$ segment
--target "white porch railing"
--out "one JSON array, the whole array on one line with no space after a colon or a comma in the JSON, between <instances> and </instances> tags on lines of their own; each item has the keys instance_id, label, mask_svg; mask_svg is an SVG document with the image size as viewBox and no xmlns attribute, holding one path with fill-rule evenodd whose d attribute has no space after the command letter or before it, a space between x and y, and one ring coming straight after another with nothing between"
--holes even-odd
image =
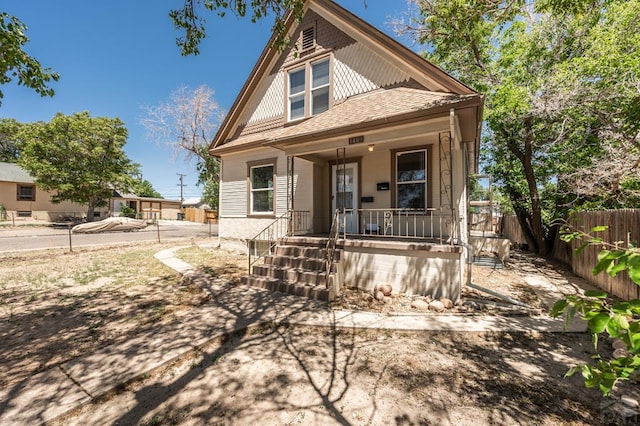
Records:
<instances>
[{"instance_id":1,"label":"white porch railing","mask_svg":"<svg viewBox=\"0 0 640 426\"><path fill-rule=\"evenodd\" d=\"M380 209L347 209L341 214L340 233L345 236L369 236L426 239L439 239L441 243L453 233L453 221L451 215L439 209L432 208L424 209L411 209L384 208Z\"/></svg>"}]
</instances>

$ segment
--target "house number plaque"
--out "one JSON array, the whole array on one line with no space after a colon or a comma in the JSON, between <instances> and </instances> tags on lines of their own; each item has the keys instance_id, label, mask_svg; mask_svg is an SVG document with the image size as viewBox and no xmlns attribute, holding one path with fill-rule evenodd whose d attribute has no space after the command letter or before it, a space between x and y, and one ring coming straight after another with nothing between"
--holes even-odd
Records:
<instances>
[{"instance_id":1,"label":"house number plaque","mask_svg":"<svg viewBox=\"0 0 640 426\"><path fill-rule=\"evenodd\" d=\"M364 143L365 137L364 139L364 135L359 136L351 137L348 140L348 144L350 145L355 144Z\"/></svg>"}]
</instances>

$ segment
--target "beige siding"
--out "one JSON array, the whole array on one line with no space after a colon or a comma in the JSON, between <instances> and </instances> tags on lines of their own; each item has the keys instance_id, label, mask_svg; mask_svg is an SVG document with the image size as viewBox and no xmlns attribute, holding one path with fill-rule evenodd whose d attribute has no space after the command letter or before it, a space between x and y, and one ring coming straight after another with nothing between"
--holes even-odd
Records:
<instances>
[{"instance_id":1,"label":"beige siding","mask_svg":"<svg viewBox=\"0 0 640 426\"><path fill-rule=\"evenodd\" d=\"M236 238L243 239L252 238L259 232L275 220L273 218L247 218L247 163L264 159L277 158L276 169L277 176L275 184L276 192L276 218L287 212L287 158L282 152L270 149L262 149L236 155L230 155L223 158L220 207L219 216L219 228L220 236L224 238ZM313 163L297 158L294 163L294 209L313 212L313 191L310 189L313 181ZM313 217L309 217L309 223L313 223Z\"/></svg>"},{"instance_id":2,"label":"beige siding","mask_svg":"<svg viewBox=\"0 0 640 426\"><path fill-rule=\"evenodd\" d=\"M334 100L339 101L355 95L408 81L411 77L363 45L354 43L334 52Z\"/></svg>"},{"instance_id":3,"label":"beige siding","mask_svg":"<svg viewBox=\"0 0 640 426\"><path fill-rule=\"evenodd\" d=\"M362 170L360 175L361 179L360 187L361 197L374 196L374 203L362 203L360 208L367 209L388 208L391 204L391 188L387 191L377 191L377 183L384 182L389 182L391 186L391 154L389 150L378 149L364 155L361 161L361 166Z\"/></svg>"},{"instance_id":4,"label":"beige siding","mask_svg":"<svg viewBox=\"0 0 640 426\"><path fill-rule=\"evenodd\" d=\"M245 135L281 127L286 123L286 71L288 67L305 59L307 55L333 52L332 68L333 82L333 102L340 102L350 97L381 88L405 84L411 86L415 85L408 74L367 47L358 43L315 13L311 11L300 25L300 30L314 24L317 34L317 46L311 51L300 52L290 48L269 75L265 77L255 92L252 102L247 105L239 122L237 135ZM296 39L301 35L298 31L292 38Z\"/></svg>"},{"instance_id":5,"label":"beige siding","mask_svg":"<svg viewBox=\"0 0 640 426\"><path fill-rule=\"evenodd\" d=\"M285 92L285 73L281 71L276 74L269 77L265 83L266 89L258 90L265 93L262 98L256 97L259 102L257 105L249 108L249 117L246 121L247 125L254 125L261 122L272 122L273 120L282 119L285 113L284 108L285 104L285 100L284 96Z\"/></svg>"},{"instance_id":6,"label":"beige siding","mask_svg":"<svg viewBox=\"0 0 640 426\"><path fill-rule=\"evenodd\" d=\"M294 210L313 212L314 195L313 190L314 174L313 163L300 158L294 158Z\"/></svg>"},{"instance_id":7,"label":"beige siding","mask_svg":"<svg viewBox=\"0 0 640 426\"><path fill-rule=\"evenodd\" d=\"M252 159L252 153L245 153L238 155L226 156L222 158L222 178L220 184L220 209L219 213L220 217L246 217L247 213L247 168L246 163Z\"/></svg>"},{"instance_id":8,"label":"beige siding","mask_svg":"<svg viewBox=\"0 0 640 426\"><path fill-rule=\"evenodd\" d=\"M58 220L65 216L74 216L79 217L86 216L87 210L87 206L65 201L57 204L51 203L51 193L42 190L36 187L35 201L17 201L17 184L13 182L0 182L0 202L4 207L7 213L8 219L13 214L17 216L17 212L31 212L31 217L40 220L53 221ZM109 208L97 208L95 211L100 213L100 217L105 217Z\"/></svg>"}]
</instances>

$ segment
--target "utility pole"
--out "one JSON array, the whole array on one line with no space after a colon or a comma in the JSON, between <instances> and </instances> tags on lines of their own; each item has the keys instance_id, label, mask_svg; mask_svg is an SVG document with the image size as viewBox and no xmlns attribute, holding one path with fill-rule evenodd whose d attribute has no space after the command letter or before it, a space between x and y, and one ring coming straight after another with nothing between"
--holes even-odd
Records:
<instances>
[{"instance_id":1,"label":"utility pole","mask_svg":"<svg viewBox=\"0 0 640 426\"><path fill-rule=\"evenodd\" d=\"M184 176L186 176L185 174L177 173L177 174L179 177L179 182L181 182L177 185L180 186L180 201L182 202L184 201L183 194L183 190L184 186L186 186L183 181Z\"/></svg>"}]
</instances>

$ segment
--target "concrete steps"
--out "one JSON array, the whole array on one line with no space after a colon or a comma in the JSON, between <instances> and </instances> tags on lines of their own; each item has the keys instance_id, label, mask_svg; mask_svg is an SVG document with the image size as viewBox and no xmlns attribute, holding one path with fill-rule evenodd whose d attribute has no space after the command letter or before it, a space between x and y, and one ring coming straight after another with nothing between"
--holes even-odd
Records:
<instances>
[{"instance_id":1,"label":"concrete steps","mask_svg":"<svg viewBox=\"0 0 640 426\"><path fill-rule=\"evenodd\" d=\"M274 254L265 257L263 264L257 264L253 266L251 275L244 277L241 281L245 284L270 290L323 301L332 301L342 286L342 265L340 261L340 250L336 249L334 256L334 261L327 273L326 268L326 249L327 239L315 237L289 237L275 248Z\"/></svg>"}]
</instances>

